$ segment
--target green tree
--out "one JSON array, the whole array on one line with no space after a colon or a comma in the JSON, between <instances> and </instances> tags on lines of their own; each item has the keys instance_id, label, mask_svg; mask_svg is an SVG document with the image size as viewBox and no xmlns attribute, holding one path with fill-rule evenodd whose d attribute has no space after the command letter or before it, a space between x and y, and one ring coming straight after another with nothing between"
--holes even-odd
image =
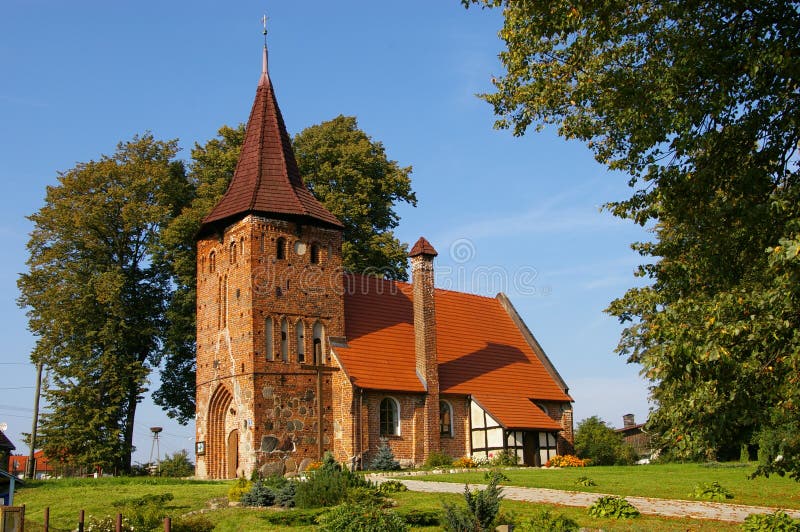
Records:
<instances>
[{"instance_id":1,"label":"green tree","mask_svg":"<svg viewBox=\"0 0 800 532\"><path fill-rule=\"evenodd\" d=\"M153 394L154 402L164 408L168 415L185 424L195 417L196 287L196 253L195 236L201 225L202 220L211 210L223 195L233 176L246 129L240 124L237 128L221 127L217 136L202 146L196 143L191 153L192 160L188 179L191 196L190 204L162 230L160 254L164 261L171 265L176 285L166 312L168 323L164 342L165 360L161 370L161 386Z\"/></svg>"},{"instance_id":2,"label":"green tree","mask_svg":"<svg viewBox=\"0 0 800 532\"><path fill-rule=\"evenodd\" d=\"M158 141L149 134L118 144L115 154L79 165L59 176L58 185L48 187L44 206L29 218L34 225L28 244L28 272L19 276L19 305L27 309L30 330L38 337L31 359L45 364L51 376L43 391L49 410L40 417L43 447L47 455L75 465L129 470L136 407L145 390L150 369L159 363L164 326L164 304L170 292L170 272L156 253L159 232L178 211L188 196L183 165L175 160L177 141Z\"/></svg>"},{"instance_id":3,"label":"green tree","mask_svg":"<svg viewBox=\"0 0 800 532\"><path fill-rule=\"evenodd\" d=\"M317 199L344 224L342 253L344 268L354 272L378 272L391 279L407 280L407 246L399 241L392 231L400 221L394 207L400 201L416 206L416 197L411 188L411 167L400 167L397 162L387 158L383 144L373 140L358 127L356 117L340 116L305 129L294 137L293 145L301 175Z\"/></svg>"},{"instance_id":4,"label":"green tree","mask_svg":"<svg viewBox=\"0 0 800 532\"><path fill-rule=\"evenodd\" d=\"M294 147L301 175L318 200L344 223L343 262L347 270L379 273L393 279L407 279L406 248L391 232L400 220L393 206L400 200L416 206L416 199L410 184L410 167L402 168L387 158L382 144L372 140L358 128L355 117L340 117L306 129L294 137ZM161 374L162 385L154 394L154 400L172 416L184 424L194 417L195 351L196 249L194 239L203 219L221 198L232 179L245 133L244 124L233 128L223 126L216 137L203 145L195 144L189 175L194 195L189 206L163 230L163 256L173 265L177 286L167 311L169 325L165 341L166 358Z\"/></svg>"},{"instance_id":5,"label":"green tree","mask_svg":"<svg viewBox=\"0 0 800 532\"><path fill-rule=\"evenodd\" d=\"M576 453L580 458L591 459L590 465L612 465L616 464L623 465L631 463L631 455L627 450L621 435L595 415L579 422L575 433L574 444Z\"/></svg>"},{"instance_id":6,"label":"green tree","mask_svg":"<svg viewBox=\"0 0 800 532\"><path fill-rule=\"evenodd\" d=\"M498 114L497 126L511 128L520 136L532 125L541 128L553 123L564 138L584 140L602 164L628 174L633 196L607 206L614 214L653 229L655 239L633 246L648 260L637 273L651 281L647 287L631 289L607 310L626 324L618 349L652 381L652 398L659 408L651 415L648 430L660 434L664 447L680 458L736 457L741 444L756 439L770 452L762 472L800 472L798 455L800 338L800 300L798 290L800 263L800 206L796 150L798 142L800 27L799 3L776 0L755 3L662 1L638 3L463 0L464 4L503 8L505 22L500 34L508 48L499 55L506 73L493 81L497 92L484 96Z\"/></svg>"}]
</instances>

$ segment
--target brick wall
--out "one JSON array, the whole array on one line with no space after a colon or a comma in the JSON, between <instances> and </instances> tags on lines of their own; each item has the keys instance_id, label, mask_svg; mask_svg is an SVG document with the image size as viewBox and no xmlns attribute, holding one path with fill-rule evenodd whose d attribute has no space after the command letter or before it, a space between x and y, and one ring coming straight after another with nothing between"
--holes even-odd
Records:
<instances>
[{"instance_id":1,"label":"brick wall","mask_svg":"<svg viewBox=\"0 0 800 532\"><path fill-rule=\"evenodd\" d=\"M198 240L197 332L197 440L206 442L206 454L197 457L197 475L202 478L233 477L234 473L228 465L228 439L231 431L238 430L238 474L247 476L263 463L292 456L320 458L320 451L332 448L332 373L327 336L342 336L344 330L341 264L341 232L250 215L227 228L222 234ZM314 324L324 329L323 364L314 365ZM272 318L273 361L266 358L266 320ZM228 390L229 404L225 407L212 402L212 394L221 386ZM306 362L298 361L297 323L303 324L305 332L302 342ZM286 351L288 360L282 361L281 321L287 321ZM316 264L311 261L311 245L317 246L319 259ZM284 259L277 258L277 244L284 242Z\"/></svg>"}]
</instances>

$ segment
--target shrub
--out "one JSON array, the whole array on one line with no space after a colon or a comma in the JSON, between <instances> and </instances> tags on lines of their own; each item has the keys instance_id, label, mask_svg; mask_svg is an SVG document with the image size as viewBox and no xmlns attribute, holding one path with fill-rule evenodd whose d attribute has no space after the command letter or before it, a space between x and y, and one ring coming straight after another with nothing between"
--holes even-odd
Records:
<instances>
[{"instance_id":1,"label":"shrub","mask_svg":"<svg viewBox=\"0 0 800 532\"><path fill-rule=\"evenodd\" d=\"M399 492L403 492L408 490L406 486L401 482L397 480L389 480L381 483L378 486L379 491L386 494L391 493Z\"/></svg>"},{"instance_id":2,"label":"shrub","mask_svg":"<svg viewBox=\"0 0 800 532\"><path fill-rule=\"evenodd\" d=\"M367 506L373 506L382 507L386 506L387 500L383 493L376 488L372 487L355 487L347 490L345 499L347 503L354 505Z\"/></svg>"},{"instance_id":3,"label":"shrub","mask_svg":"<svg viewBox=\"0 0 800 532\"><path fill-rule=\"evenodd\" d=\"M493 482L496 484L498 484L503 481L509 481L510 479L503 473L497 469L493 469L484 473L484 480L490 483Z\"/></svg>"},{"instance_id":4,"label":"shrub","mask_svg":"<svg viewBox=\"0 0 800 532\"><path fill-rule=\"evenodd\" d=\"M252 487L252 483L248 480L242 477L237 479L235 483L229 488L227 496L229 501L236 502L240 501L242 496L246 493L249 492Z\"/></svg>"},{"instance_id":5,"label":"shrub","mask_svg":"<svg viewBox=\"0 0 800 532\"><path fill-rule=\"evenodd\" d=\"M275 501L275 494L273 490L260 481L256 481L252 486L249 492L242 495L241 499L241 503L246 506L257 507L263 507L272 506Z\"/></svg>"},{"instance_id":6,"label":"shrub","mask_svg":"<svg viewBox=\"0 0 800 532\"><path fill-rule=\"evenodd\" d=\"M589 515L593 517L602 518L613 518L617 519L622 518L626 519L638 517L640 514L638 510L626 500L622 498L614 496L605 496L600 498L593 504L589 508Z\"/></svg>"},{"instance_id":7,"label":"shrub","mask_svg":"<svg viewBox=\"0 0 800 532\"><path fill-rule=\"evenodd\" d=\"M373 470L387 471L400 470L400 463L394 459L393 453L390 448L386 439L381 439L381 442L375 458L370 463L369 468Z\"/></svg>"},{"instance_id":8,"label":"shrub","mask_svg":"<svg viewBox=\"0 0 800 532\"><path fill-rule=\"evenodd\" d=\"M734 497L732 493L721 485L716 481L709 483L703 483L696 486L694 490L689 496L693 498L714 501L724 501L727 499L731 499Z\"/></svg>"},{"instance_id":9,"label":"shrub","mask_svg":"<svg viewBox=\"0 0 800 532\"><path fill-rule=\"evenodd\" d=\"M573 455L556 455L549 460L545 465L547 467L584 467L588 465L589 461L588 459L581 459Z\"/></svg>"},{"instance_id":10,"label":"shrub","mask_svg":"<svg viewBox=\"0 0 800 532\"><path fill-rule=\"evenodd\" d=\"M334 459L327 454L321 467L310 475L305 482L297 483L294 501L295 505L300 508L312 508L336 505L343 501L349 488L366 487L372 487L371 483L367 481L360 475L342 468Z\"/></svg>"},{"instance_id":11,"label":"shrub","mask_svg":"<svg viewBox=\"0 0 800 532\"><path fill-rule=\"evenodd\" d=\"M433 468L443 466L448 466L452 464L453 460L449 455L443 452L439 451L435 451L430 453L424 463L425 467Z\"/></svg>"},{"instance_id":12,"label":"shrub","mask_svg":"<svg viewBox=\"0 0 800 532\"><path fill-rule=\"evenodd\" d=\"M596 486L597 485L594 480L589 477L583 476L579 477L575 480L575 485L586 487Z\"/></svg>"},{"instance_id":13,"label":"shrub","mask_svg":"<svg viewBox=\"0 0 800 532\"><path fill-rule=\"evenodd\" d=\"M465 485L464 497L466 504L466 508L456 506L449 503L444 503L443 525L446 530L457 532L481 532L493 530L499 511L502 498L502 489L497 486L499 478L493 475L490 480L486 489L470 491L469 485Z\"/></svg>"},{"instance_id":14,"label":"shrub","mask_svg":"<svg viewBox=\"0 0 800 532\"><path fill-rule=\"evenodd\" d=\"M541 509L535 515L520 523L515 529L520 532L572 532L577 531L581 528L575 521L560 514L554 514L545 509Z\"/></svg>"},{"instance_id":15,"label":"shrub","mask_svg":"<svg viewBox=\"0 0 800 532\"><path fill-rule=\"evenodd\" d=\"M463 457L454 461L452 465L457 468L477 468L478 466L476 462L470 457Z\"/></svg>"},{"instance_id":16,"label":"shrub","mask_svg":"<svg viewBox=\"0 0 800 532\"><path fill-rule=\"evenodd\" d=\"M589 458L593 465L605 465L624 464L629 457L628 452L623 448L624 444L621 435L608 426L596 415L581 421L578 425L575 433L574 442L576 453L580 458Z\"/></svg>"},{"instance_id":17,"label":"shrub","mask_svg":"<svg viewBox=\"0 0 800 532\"><path fill-rule=\"evenodd\" d=\"M490 454L489 464L494 467L507 466L514 466L518 465L517 455L513 452L504 449L500 451L493 455Z\"/></svg>"},{"instance_id":18,"label":"shrub","mask_svg":"<svg viewBox=\"0 0 800 532\"><path fill-rule=\"evenodd\" d=\"M295 506L295 501L296 491L298 483L295 481L287 481L275 491L275 504L285 508L291 508Z\"/></svg>"},{"instance_id":19,"label":"shrub","mask_svg":"<svg viewBox=\"0 0 800 532\"><path fill-rule=\"evenodd\" d=\"M166 455L165 459L160 462L157 473L161 476L178 478L192 476L194 473L194 465L189 458L186 450L176 451L173 455Z\"/></svg>"},{"instance_id":20,"label":"shrub","mask_svg":"<svg viewBox=\"0 0 800 532\"><path fill-rule=\"evenodd\" d=\"M384 511L378 507L363 506L354 504L343 504L330 510L319 517L318 522L322 531L335 532L358 532L372 530L379 530L383 532L406 532L409 528L405 521L392 511Z\"/></svg>"},{"instance_id":21,"label":"shrub","mask_svg":"<svg viewBox=\"0 0 800 532\"><path fill-rule=\"evenodd\" d=\"M409 525L415 527L429 527L440 526L440 520L441 512L434 510L422 510L418 509L402 510L402 509L395 512Z\"/></svg>"},{"instance_id":22,"label":"shrub","mask_svg":"<svg viewBox=\"0 0 800 532\"><path fill-rule=\"evenodd\" d=\"M635 449L630 445L626 443L622 443L622 444L617 450L615 462L616 465L634 465L639 460L639 456Z\"/></svg>"},{"instance_id":23,"label":"shrub","mask_svg":"<svg viewBox=\"0 0 800 532\"><path fill-rule=\"evenodd\" d=\"M746 532L796 532L800 531L800 521L793 519L783 511L777 511L772 514L751 514L746 517L741 529Z\"/></svg>"},{"instance_id":24,"label":"shrub","mask_svg":"<svg viewBox=\"0 0 800 532\"><path fill-rule=\"evenodd\" d=\"M180 517L172 521L171 526L171 532L210 532L214 530L215 526L207 517L200 515L191 515L193 516Z\"/></svg>"},{"instance_id":25,"label":"shrub","mask_svg":"<svg viewBox=\"0 0 800 532\"><path fill-rule=\"evenodd\" d=\"M134 498L123 499L112 502L112 506L116 507L126 518L132 527L136 530L149 530L159 526L167 514L165 504L174 498L172 493L164 493L160 494L150 494Z\"/></svg>"},{"instance_id":26,"label":"shrub","mask_svg":"<svg viewBox=\"0 0 800 532\"><path fill-rule=\"evenodd\" d=\"M116 518L111 516L106 516L101 518L97 518L90 515L84 529L87 532L116 532ZM123 516L121 532L135 532L135 530L127 518Z\"/></svg>"}]
</instances>

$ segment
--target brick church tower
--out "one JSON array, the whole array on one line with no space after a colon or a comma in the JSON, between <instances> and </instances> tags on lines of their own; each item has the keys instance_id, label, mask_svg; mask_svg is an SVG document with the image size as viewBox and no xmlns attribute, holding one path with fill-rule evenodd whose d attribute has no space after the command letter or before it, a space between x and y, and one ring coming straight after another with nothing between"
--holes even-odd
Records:
<instances>
[{"instance_id":1,"label":"brick church tower","mask_svg":"<svg viewBox=\"0 0 800 532\"><path fill-rule=\"evenodd\" d=\"M235 174L224 196L204 220L197 237L197 288L196 475L201 478L229 478L247 476L267 463L288 459L319 458L332 447L331 364L328 337L344 336L341 251L342 223L312 196L301 178L267 70L267 50L264 46L262 71Z\"/></svg>"}]
</instances>

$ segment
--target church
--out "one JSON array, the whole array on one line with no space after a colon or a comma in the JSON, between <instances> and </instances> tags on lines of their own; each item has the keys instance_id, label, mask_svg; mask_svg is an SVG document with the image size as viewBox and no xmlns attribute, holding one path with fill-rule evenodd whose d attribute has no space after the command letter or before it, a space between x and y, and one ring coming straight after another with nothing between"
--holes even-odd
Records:
<instances>
[{"instance_id":1,"label":"church","mask_svg":"<svg viewBox=\"0 0 800 532\"><path fill-rule=\"evenodd\" d=\"M571 452L573 437L572 401L566 384L505 294L491 298L434 287L435 247L423 237L410 250L411 284L343 270L341 250L343 225L311 193L303 183L268 72L265 45L262 70L235 173L224 196L202 222L197 239L196 477L219 479L248 476L272 463L320 459L328 451L350 467L367 467L384 441L403 465L421 465L432 452L484 460L505 449L524 465L541 466L552 456Z\"/></svg>"}]
</instances>

